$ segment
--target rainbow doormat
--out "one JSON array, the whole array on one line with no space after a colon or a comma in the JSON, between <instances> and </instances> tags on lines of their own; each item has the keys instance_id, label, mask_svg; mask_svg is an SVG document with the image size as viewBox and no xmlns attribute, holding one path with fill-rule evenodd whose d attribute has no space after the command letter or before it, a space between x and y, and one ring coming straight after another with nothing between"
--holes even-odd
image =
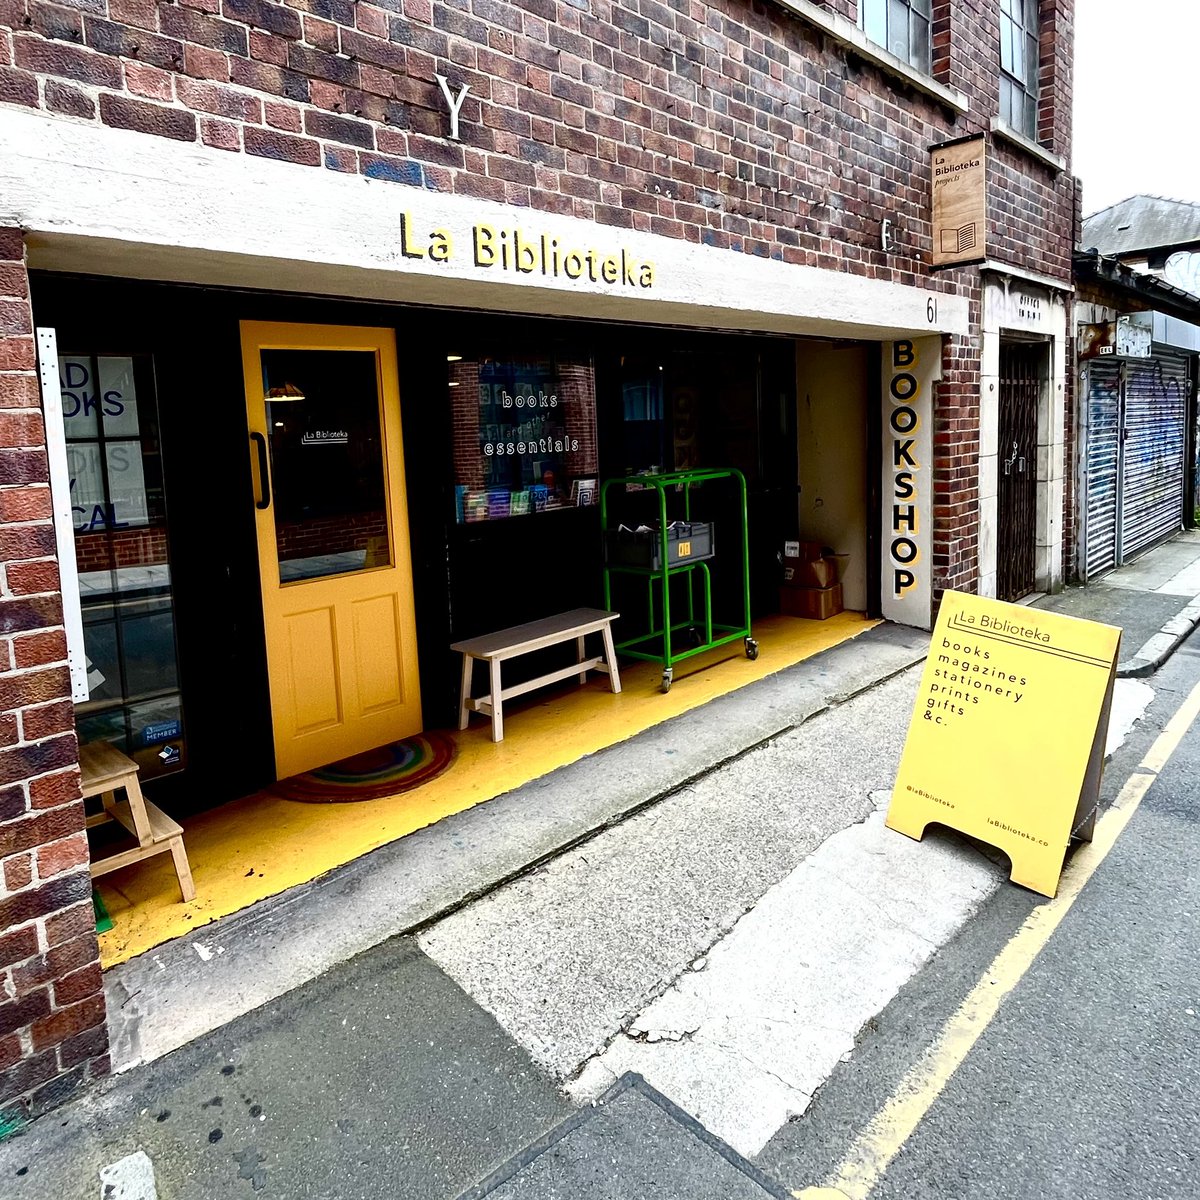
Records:
<instances>
[{"instance_id":1,"label":"rainbow doormat","mask_svg":"<svg viewBox=\"0 0 1200 1200\"><path fill-rule=\"evenodd\" d=\"M456 745L449 736L436 732L427 732L347 758L321 768L280 781L267 790L288 800L310 803L339 803L374 800L393 796L427 782L444 772L451 765L456 753Z\"/></svg>"}]
</instances>

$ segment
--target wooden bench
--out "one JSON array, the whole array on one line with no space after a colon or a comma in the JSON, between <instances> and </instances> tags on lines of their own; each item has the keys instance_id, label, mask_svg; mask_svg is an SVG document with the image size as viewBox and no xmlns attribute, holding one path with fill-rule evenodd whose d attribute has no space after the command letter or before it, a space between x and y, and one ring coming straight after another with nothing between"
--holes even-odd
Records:
<instances>
[{"instance_id":1,"label":"wooden bench","mask_svg":"<svg viewBox=\"0 0 1200 1200\"><path fill-rule=\"evenodd\" d=\"M93 861L90 869L93 878L163 853L171 853L184 903L193 900L196 893L183 841L183 828L155 806L144 799L138 779L138 765L108 742L99 742L80 746L80 761L83 799L101 796L103 811L85 818L88 829L111 820L118 822L137 839L137 845ZM124 790L126 797L123 802L116 799L117 790Z\"/></svg>"},{"instance_id":2,"label":"wooden bench","mask_svg":"<svg viewBox=\"0 0 1200 1200\"><path fill-rule=\"evenodd\" d=\"M543 686L577 675L580 683L586 682L588 670L594 670L608 674L613 693L619 693L621 688L614 647L611 624L620 613L588 608L580 608L571 611L455 643L450 650L463 653L463 665L459 729L467 729L470 711L491 715L493 742L503 741L503 702ZM507 688L501 686L501 665L503 661L572 640L576 640L577 660L575 664ZM480 699L471 697L473 666L476 660L487 662L489 669L489 693ZM585 636L596 631L602 635L604 652L602 656L586 657Z\"/></svg>"}]
</instances>

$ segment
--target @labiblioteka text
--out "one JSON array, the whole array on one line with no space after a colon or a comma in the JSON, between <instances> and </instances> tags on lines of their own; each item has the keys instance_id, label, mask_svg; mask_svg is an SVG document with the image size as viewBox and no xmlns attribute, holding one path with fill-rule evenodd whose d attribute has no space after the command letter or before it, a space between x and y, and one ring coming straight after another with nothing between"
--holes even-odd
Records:
<instances>
[{"instance_id":1,"label":"@labiblioteka text","mask_svg":"<svg viewBox=\"0 0 1200 1200\"><path fill-rule=\"evenodd\" d=\"M570 245L548 233L528 234L518 228L503 228L480 223L470 227L471 260L474 267L518 274L587 281L621 287L648 289L653 288L655 277L654 264L629 253L625 248L613 249ZM457 258L452 232L443 228L421 229L408 214L400 214L400 253L405 258L444 263Z\"/></svg>"}]
</instances>

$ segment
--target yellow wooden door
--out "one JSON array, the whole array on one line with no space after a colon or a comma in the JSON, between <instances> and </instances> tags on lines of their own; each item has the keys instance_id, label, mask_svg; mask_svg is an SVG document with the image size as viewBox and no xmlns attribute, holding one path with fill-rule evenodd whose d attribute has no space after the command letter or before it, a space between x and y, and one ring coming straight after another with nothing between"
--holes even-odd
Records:
<instances>
[{"instance_id":1,"label":"yellow wooden door","mask_svg":"<svg viewBox=\"0 0 1200 1200\"><path fill-rule=\"evenodd\" d=\"M243 322L241 329L277 778L283 778L384 744L421 730L421 712L394 331L374 328Z\"/></svg>"}]
</instances>

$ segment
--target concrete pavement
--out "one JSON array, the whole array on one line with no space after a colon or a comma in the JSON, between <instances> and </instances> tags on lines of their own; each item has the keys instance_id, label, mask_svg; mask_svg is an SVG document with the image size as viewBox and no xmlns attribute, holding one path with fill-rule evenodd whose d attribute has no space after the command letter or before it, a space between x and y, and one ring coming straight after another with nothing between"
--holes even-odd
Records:
<instances>
[{"instance_id":1,"label":"concrete pavement","mask_svg":"<svg viewBox=\"0 0 1200 1200\"><path fill-rule=\"evenodd\" d=\"M117 1071L155 1059L390 938L419 928L647 807L848 697L868 689L923 658L929 636L901 627L884 625L841 646L544 777L388 845L336 871L153 950L105 973L110 1033Z\"/></svg>"},{"instance_id":2,"label":"concrete pavement","mask_svg":"<svg viewBox=\"0 0 1200 1200\"><path fill-rule=\"evenodd\" d=\"M8 1200L97 1200L102 1170L142 1151L152 1164L157 1194L165 1200L208 1200L228 1196L366 1200L441 1200L456 1195L570 1114L572 1107L512 1040L408 940L396 939L144 1068L107 1081L87 1095L48 1115L0 1147L0 1194ZM119 1200L153 1200L153 1192L126 1189Z\"/></svg>"},{"instance_id":3,"label":"concrete pavement","mask_svg":"<svg viewBox=\"0 0 1200 1200\"><path fill-rule=\"evenodd\" d=\"M1118 675L1125 677L1143 677L1156 671L1200 622L1200 530L1186 530L1128 564L1086 586L1068 588L1059 594L1038 599L1035 606L1119 626L1124 630Z\"/></svg>"}]
</instances>

